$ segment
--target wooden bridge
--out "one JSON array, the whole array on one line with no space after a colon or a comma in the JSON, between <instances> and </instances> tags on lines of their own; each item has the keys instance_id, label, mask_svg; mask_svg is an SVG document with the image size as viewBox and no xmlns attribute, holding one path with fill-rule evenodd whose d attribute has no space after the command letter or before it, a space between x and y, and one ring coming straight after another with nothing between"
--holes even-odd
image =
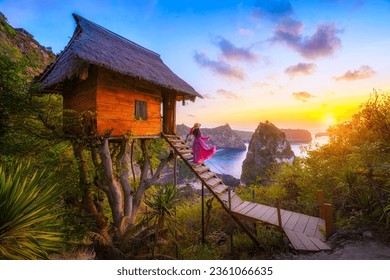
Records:
<instances>
[{"instance_id":1,"label":"wooden bridge","mask_svg":"<svg viewBox=\"0 0 390 280\"><path fill-rule=\"evenodd\" d=\"M325 228L325 220L320 218L311 216L282 209L242 200L227 186L223 183L221 179L204 164L194 164L193 159L192 150L181 137L174 135L168 135L162 134L171 147L175 152L186 164L209 191L221 204L224 209L231 215L233 220L241 227L256 244L260 245L258 241L254 236L241 221L242 219L254 222L260 222L278 227L283 230L294 248L299 251L312 251L329 250L330 248L325 242L326 239L324 234Z\"/></svg>"}]
</instances>

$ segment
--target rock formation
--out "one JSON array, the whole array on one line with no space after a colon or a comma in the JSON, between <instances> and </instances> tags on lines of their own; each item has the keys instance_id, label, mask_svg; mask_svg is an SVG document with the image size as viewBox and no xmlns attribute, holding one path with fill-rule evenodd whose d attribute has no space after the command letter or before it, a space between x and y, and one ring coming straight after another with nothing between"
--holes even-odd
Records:
<instances>
[{"instance_id":1,"label":"rock formation","mask_svg":"<svg viewBox=\"0 0 390 280\"><path fill-rule=\"evenodd\" d=\"M20 28L13 28L8 22L5 16L0 12L0 50L2 54L9 56L16 59L21 59L22 57L26 59L28 63L28 72L31 76L31 78L38 74L50 63L54 61L55 57L54 53L49 49L42 46L37 42L29 32L24 29Z\"/></svg>"},{"instance_id":2,"label":"rock formation","mask_svg":"<svg viewBox=\"0 0 390 280\"><path fill-rule=\"evenodd\" d=\"M246 158L243 162L241 180L244 184L250 184L256 182L266 185L269 178L269 171L274 167L283 162L292 162L295 157L290 145L286 138L285 134L279 129L271 123L267 121L267 122L259 124L256 130L253 134L250 141Z\"/></svg>"},{"instance_id":3,"label":"rock formation","mask_svg":"<svg viewBox=\"0 0 390 280\"><path fill-rule=\"evenodd\" d=\"M285 133L287 141L291 143L309 143L313 140L312 139L311 133L307 130L301 129L279 129L284 133ZM249 142L253 133L253 132L234 130L244 141L245 142Z\"/></svg>"},{"instance_id":4,"label":"rock formation","mask_svg":"<svg viewBox=\"0 0 390 280\"><path fill-rule=\"evenodd\" d=\"M302 129L279 129L284 133L285 133L287 141L288 141L291 143L309 143L312 141L312 137L310 132L306 130Z\"/></svg>"},{"instance_id":5,"label":"rock formation","mask_svg":"<svg viewBox=\"0 0 390 280\"><path fill-rule=\"evenodd\" d=\"M202 133L206 136L210 136L210 141L207 143L210 145L215 145L218 149L222 148L237 149L247 150L244 142L231 128L227 123L225 125L213 128L205 128L201 127ZM184 137L189 133L190 128L183 124L177 126L177 135Z\"/></svg>"}]
</instances>

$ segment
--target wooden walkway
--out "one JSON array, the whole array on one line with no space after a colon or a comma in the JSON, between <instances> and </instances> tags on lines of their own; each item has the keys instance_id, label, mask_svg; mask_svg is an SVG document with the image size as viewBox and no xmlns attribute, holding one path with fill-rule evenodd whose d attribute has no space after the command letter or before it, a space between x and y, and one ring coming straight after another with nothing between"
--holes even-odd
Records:
<instances>
[{"instance_id":1,"label":"wooden walkway","mask_svg":"<svg viewBox=\"0 0 390 280\"><path fill-rule=\"evenodd\" d=\"M204 164L197 164L193 163L192 150L178 135L167 135L163 134L163 136L176 153L186 164L198 178L208 189L213 196L220 202L225 210L232 213L232 217L237 224L242 228L255 243L259 244L257 240L253 235L241 222L242 219L254 222L260 222L279 227L283 230L295 249L301 251L312 251L329 250L330 248L325 242L324 229L325 231L325 221L320 218L280 209L280 215L277 208L242 200L222 182L222 180Z\"/></svg>"}]
</instances>

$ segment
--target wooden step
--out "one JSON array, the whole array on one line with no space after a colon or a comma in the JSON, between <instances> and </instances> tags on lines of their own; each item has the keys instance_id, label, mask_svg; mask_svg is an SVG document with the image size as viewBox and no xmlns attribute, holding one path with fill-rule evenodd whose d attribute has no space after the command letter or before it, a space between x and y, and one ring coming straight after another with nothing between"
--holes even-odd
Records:
<instances>
[{"instance_id":1,"label":"wooden step","mask_svg":"<svg viewBox=\"0 0 390 280\"><path fill-rule=\"evenodd\" d=\"M193 169L199 174L200 174L202 173L210 170L209 167L208 167L204 165L199 165L201 166L197 166Z\"/></svg>"},{"instance_id":2,"label":"wooden step","mask_svg":"<svg viewBox=\"0 0 390 280\"><path fill-rule=\"evenodd\" d=\"M174 143L175 148L178 149L189 149L189 146L185 144L181 143Z\"/></svg>"},{"instance_id":3,"label":"wooden step","mask_svg":"<svg viewBox=\"0 0 390 280\"><path fill-rule=\"evenodd\" d=\"M183 158L188 161L193 159L193 155L191 154L186 154L181 156L183 157Z\"/></svg>"},{"instance_id":4,"label":"wooden step","mask_svg":"<svg viewBox=\"0 0 390 280\"><path fill-rule=\"evenodd\" d=\"M217 185L212 188L212 191L215 193L219 195L220 194L226 192L228 187L222 183L221 183Z\"/></svg>"},{"instance_id":5,"label":"wooden step","mask_svg":"<svg viewBox=\"0 0 390 280\"><path fill-rule=\"evenodd\" d=\"M217 178L218 177L214 177L206 181L206 185L207 183L209 187L212 188L216 186L222 182L221 179Z\"/></svg>"},{"instance_id":6,"label":"wooden step","mask_svg":"<svg viewBox=\"0 0 390 280\"><path fill-rule=\"evenodd\" d=\"M166 137L170 139L177 139L177 138L181 139L181 137L177 135L173 134L174 135L165 134Z\"/></svg>"},{"instance_id":7,"label":"wooden step","mask_svg":"<svg viewBox=\"0 0 390 280\"><path fill-rule=\"evenodd\" d=\"M182 150L178 150L180 153L184 155L184 154L188 154L191 153L192 155L192 150L188 149L184 149Z\"/></svg>"},{"instance_id":8,"label":"wooden step","mask_svg":"<svg viewBox=\"0 0 390 280\"><path fill-rule=\"evenodd\" d=\"M331 249L326 243L314 237L310 237L302 233L300 233L284 228L283 229L291 243L294 248L299 251L312 251L329 250Z\"/></svg>"},{"instance_id":9,"label":"wooden step","mask_svg":"<svg viewBox=\"0 0 390 280\"><path fill-rule=\"evenodd\" d=\"M206 181L214 177L217 178L215 173L210 171L206 172L200 174L201 178L205 180Z\"/></svg>"},{"instance_id":10,"label":"wooden step","mask_svg":"<svg viewBox=\"0 0 390 280\"><path fill-rule=\"evenodd\" d=\"M185 144L184 140L183 140L179 138L180 139L169 139L170 142L174 144L172 145L175 145L179 143L184 144Z\"/></svg>"}]
</instances>

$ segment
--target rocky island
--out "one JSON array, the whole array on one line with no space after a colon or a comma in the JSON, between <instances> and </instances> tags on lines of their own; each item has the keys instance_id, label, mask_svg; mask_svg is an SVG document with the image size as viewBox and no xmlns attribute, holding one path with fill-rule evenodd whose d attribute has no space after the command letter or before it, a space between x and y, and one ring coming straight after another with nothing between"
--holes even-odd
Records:
<instances>
[{"instance_id":1,"label":"rocky island","mask_svg":"<svg viewBox=\"0 0 390 280\"><path fill-rule=\"evenodd\" d=\"M253 134L250 141L247 154L242 166L242 170L241 181L246 185L257 182L261 184L267 184L270 168L273 168L283 162L292 162L294 159L294 154L284 132L268 121L267 122L259 124L256 130Z\"/></svg>"},{"instance_id":2,"label":"rocky island","mask_svg":"<svg viewBox=\"0 0 390 280\"><path fill-rule=\"evenodd\" d=\"M210 136L210 141L207 143L210 145L215 145L219 149L225 148L226 149L235 149L246 150L246 146L242 138L235 132L231 128L227 123L225 125L213 128L205 128L201 127L202 132L204 136ZM177 134L185 139L191 128L183 124L177 126Z\"/></svg>"},{"instance_id":3,"label":"rocky island","mask_svg":"<svg viewBox=\"0 0 390 280\"><path fill-rule=\"evenodd\" d=\"M301 129L280 129L285 135L288 142L291 143L309 143L313 140L312 139L311 133L307 130ZM252 136L253 132L237 130L233 130L245 141L243 142L249 143L250 140Z\"/></svg>"}]
</instances>

